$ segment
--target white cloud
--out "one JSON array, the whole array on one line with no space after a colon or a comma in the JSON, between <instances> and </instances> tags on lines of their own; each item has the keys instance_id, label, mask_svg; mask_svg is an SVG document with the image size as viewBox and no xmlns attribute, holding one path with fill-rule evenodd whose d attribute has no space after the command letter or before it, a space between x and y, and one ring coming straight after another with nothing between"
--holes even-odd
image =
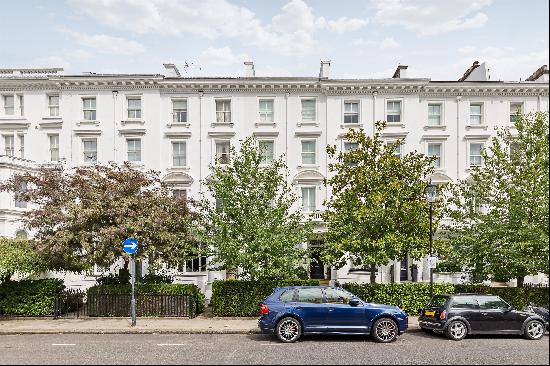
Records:
<instances>
[{"instance_id":1,"label":"white cloud","mask_svg":"<svg viewBox=\"0 0 550 366\"><path fill-rule=\"evenodd\" d=\"M355 18L347 19L327 20L323 17L316 17L313 13L313 9L302 0L291 0L283 6L280 13L272 17L270 24L262 24L255 13L246 8L231 3L227 0L206 0L198 2L193 0L101 0L68 0L76 12L93 18L103 24L116 29L142 34L151 33L177 35L192 34L212 39L223 37L232 37L239 38L243 44L271 50L285 55L304 56L318 50L318 42L314 37L315 32L322 29L337 32L353 31L365 26L367 21Z\"/></svg>"},{"instance_id":2,"label":"white cloud","mask_svg":"<svg viewBox=\"0 0 550 366\"><path fill-rule=\"evenodd\" d=\"M366 40L362 38L356 39L352 41L352 45L354 46L361 47L374 47L382 49L392 49L399 48L400 44L392 37L387 37L380 41Z\"/></svg>"},{"instance_id":3,"label":"white cloud","mask_svg":"<svg viewBox=\"0 0 550 366\"><path fill-rule=\"evenodd\" d=\"M75 50L60 50L59 54L64 56L57 55L38 57L31 61L31 65L34 67L61 67L66 70L71 68L74 62L78 63L84 61L90 60L94 56L88 52L84 50L77 49Z\"/></svg>"},{"instance_id":4,"label":"white cloud","mask_svg":"<svg viewBox=\"0 0 550 366\"><path fill-rule=\"evenodd\" d=\"M241 64L245 61L249 60L249 55L243 54L235 55L232 51L230 47L226 46L221 48L214 48L210 47L203 51L199 57L199 63L206 65L226 65Z\"/></svg>"},{"instance_id":5,"label":"white cloud","mask_svg":"<svg viewBox=\"0 0 550 366\"><path fill-rule=\"evenodd\" d=\"M477 49L473 46L466 45L458 49L459 53L466 54L471 53Z\"/></svg>"},{"instance_id":6,"label":"white cloud","mask_svg":"<svg viewBox=\"0 0 550 366\"><path fill-rule=\"evenodd\" d=\"M396 41L391 37L388 37L383 40L382 40L380 44L380 48L385 49L392 49L399 48L400 46L398 42Z\"/></svg>"},{"instance_id":7,"label":"white cloud","mask_svg":"<svg viewBox=\"0 0 550 366\"><path fill-rule=\"evenodd\" d=\"M431 35L464 29L478 28L484 26L488 19L487 14L478 11L492 4L493 0L455 0L451 1L431 0L386 0L384 1L372 1L371 4L375 11L374 20L378 23L389 26L394 25L400 25L421 35Z\"/></svg>"},{"instance_id":8,"label":"white cloud","mask_svg":"<svg viewBox=\"0 0 550 366\"><path fill-rule=\"evenodd\" d=\"M74 31L64 27L60 27L58 30L68 35L76 41L76 42L82 46L90 48L100 53L113 54L133 55L145 52L145 47L140 43L121 37L116 37L103 34L91 35L86 34Z\"/></svg>"}]
</instances>

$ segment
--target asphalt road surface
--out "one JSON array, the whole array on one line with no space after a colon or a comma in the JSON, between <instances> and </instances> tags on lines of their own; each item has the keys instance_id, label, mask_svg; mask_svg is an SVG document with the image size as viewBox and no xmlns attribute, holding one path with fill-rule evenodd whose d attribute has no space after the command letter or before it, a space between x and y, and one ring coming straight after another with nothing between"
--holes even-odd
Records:
<instances>
[{"instance_id":1,"label":"asphalt road surface","mask_svg":"<svg viewBox=\"0 0 550 366\"><path fill-rule=\"evenodd\" d=\"M180 335L136 334L97 335L87 334L31 335L0 335L0 364L96 364L100 363L117 364L236 364L500 364L549 364L549 349L548 334L540 341L529 341L520 337L504 336L497 337L473 336L459 342L451 341L443 337L416 332L406 334L391 344L377 344L368 337L356 336L309 336L294 344L281 344L274 336L257 334L243 335L217 334L184 334Z\"/></svg>"}]
</instances>

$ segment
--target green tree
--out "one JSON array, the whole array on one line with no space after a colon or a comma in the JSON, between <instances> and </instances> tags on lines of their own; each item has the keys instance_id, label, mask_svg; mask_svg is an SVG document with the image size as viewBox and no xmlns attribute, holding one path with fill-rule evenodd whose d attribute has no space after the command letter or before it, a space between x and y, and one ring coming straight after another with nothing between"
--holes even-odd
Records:
<instances>
[{"instance_id":1,"label":"green tree","mask_svg":"<svg viewBox=\"0 0 550 366\"><path fill-rule=\"evenodd\" d=\"M268 164L263 164L264 157L263 152L254 138L249 137L242 144L239 151L231 146L229 164L216 164L211 166L212 174L205 182L207 190L201 201L204 224L203 241L211 250L212 257L211 268L233 271L240 268L239 278L253 280L278 278L283 279L297 278L306 260L306 251L298 246L311 234L311 225L303 222L301 212L291 210L297 201L296 195L292 193L292 188L287 182L287 169L282 156Z\"/></svg>"},{"instance_id":2,"label":"green tree","mask_svg":"<svg viewBox=\"0 0 550 366\"><path fill-rule=\"evenodd\" d=\"M16 239L4 237L0 237L0 282L8 281L13 274L18 274L23 276L38 273L43 270L47 269L45 262L40 257L34 247L33 242L26 239Z\"/></svg>"},{"instance_id":3,"label":"green tree","mask_svg":"<svg viewBox=\"0 0 550 366\"><path fill-rule=\"evenodd\" d=\"M517 136L508 129L501 129L493 139L490 146L482 153L483 166L474 168L469 178L454 185L449 199L447 216L452 219L452 224L445 227L450 246L448 254L451 260L460 265L477 281L488 279L505 280L516 278L521 287L525 276L540 272L548 274L549 256L548 244L549 188L549 166L548 113L538 112L534 114L517 116L515 124Z\"/></svg>"},{"instance_id":4,"label":"green tree","mask_svg":"<svg viewBox=\"0 0 550 366\"><path fill-rule=\"evenodd\" d=\"M385 122L376 122L376 131L373 137L368 136L361 130L350 130L344 138L349 144L354 144L355 148L349 151L337 151L336 146L327 146L328 157L334 160L328 165L332 176L326 183L332 188L332 196L326 203L325 220L327 224L326 244L324 259L338 268L350 261L354 264L371 269L370 280L374 284L376 266L385 265L391 261L409 255L414 258L419 258L427 253L429 248L429 208L424 194L427 178L434 172L430 162L434 159L415 152L399 157L395 155L395 149L404 142L399 140L394 144L385 144L381 137L381 132L385 126Z\"/></svg>"},{"instance_id":5,"label":"green tree","mask_svg":"<svg viewBox=\"0 0 550 366\"><path fill-rule=\"evenodd\" d=\"M180 263L185 257L196 253L196 241L193 234L194 215L184 200L174 199L169 188L162 183L157 172L151 171L143 172L133 168L127 163L120 165L111 163L107 165L84 166L71 169L61 167L42 167L35 173L17 174L1 185L0 189L14 193L16 199L29 202L31 209L25 213L24 221L27 227L33 231L37 251L53 269L81 271L91 269L93 265L108 266L122 256L127 264L128 256L123 252L121 242L128 237L135 237L141 245L136 255L137 259L147 258L151 264L161 262L172 266ZM22 182L26 182L26 189L21 191Z\"/></svg>"}]
</instances>

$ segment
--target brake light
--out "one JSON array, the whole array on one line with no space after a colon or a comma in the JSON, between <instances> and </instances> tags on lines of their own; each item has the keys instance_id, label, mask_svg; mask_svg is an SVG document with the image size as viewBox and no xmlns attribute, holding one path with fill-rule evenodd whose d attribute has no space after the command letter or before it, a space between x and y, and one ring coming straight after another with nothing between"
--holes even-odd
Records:
<instances>
[{"instance_id":1,"label":"brake light","mask_svg":"<svg viewBox=\"0 0 550 366\"><path fill-rule=\"evenodd\" d=\"M268 308L265 304L261 304L261 306L260 311L261 315L267 315L269 313L269 309Z\"/></svg>"},{"instance_id":2,"label":"brake light","mask_svg":"<svg viewBox=\"0 0 550 366\"><path fill-rule=\"evenodd\" d=\"M444 309L440 314L439 318L442 320L446 318L446 312Z\"/></svg>"}]
</instances>

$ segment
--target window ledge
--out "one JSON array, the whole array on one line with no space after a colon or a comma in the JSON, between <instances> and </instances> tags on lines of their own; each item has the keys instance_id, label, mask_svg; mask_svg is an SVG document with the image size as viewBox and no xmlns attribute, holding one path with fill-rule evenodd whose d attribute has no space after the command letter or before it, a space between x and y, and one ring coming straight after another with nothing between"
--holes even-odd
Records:
<instances>
[{"instance_id":1,"label":"window ledge","mask_svg":"<svg viewBox=\"0 0 550 366\"><path fill-rule=\"evenodd\" d=\"M447 127L446 125L425 125L423 129L426 130L441 130L445 131Z\"/></svg>"},{"instance_id":2,"label":"window ledge","mask_svg":"<svg viewBox=\"0 0 550 366\"><path fill-rule=\"evenodd\" d=\"M24 116L14 115L1 115L0 118L0 120L19 120L23 121L28 119Z\"/></svg>"},{"instance_id":3,"label":"window ledge","mask_svg":"<svg viewBox=\"0 0 550 366\"><path fill-rule=\"evenodd\" d=\"M141 162L129 161L128 162L132 168L141 169L145 168L145 163L140 161Z\"/></svg>"},{"instance_id":4,"label":"window ledge","mask_svg":"<svg viewBox=\"0 0 550 366\"><path fill-rule=\"evenodd\" d=\"M60 116L44 116L43 115L42 120L52 120L57 121L62 120L62 117Z\"/></svg>"},{"instance_id":5,"label":"window ledge","mask_svg":"<svg viewBox=\"0 0 550 366\"><path fill-rule=\"evenodd\" d=\"M190 167L188 166L172 166L166 169L168 170L166 171L171 172L185 172L190 171Z\"/></svg>"},{"instance_id":6,"label":"window ledge","mask_svg":"<svg viewBox=\"0 0 550 366\"><path fill-rule=\"evenodd\" d=\"M86 125L92 125L99 126L100 122L97 120L81 120L76 122L77 126Z\"/></svg>"},{"instance_id":7,"label":"window ledge","mask_svg":"<svg viewBox=\"0 0 550 366\"><path fill-rule=\"evenodd\" d=\"M297 168L302 169L319 169L319 165L315 164L301 164L297 166Z\"/></svg>"},{"instance_id":8,"label":"window ledge","mask_svg":"<svg viewBox=\"0 0 550 366\"><path fill-rule=\"evenodd\" d=\"M137 124L144 125L145 123L146 122L142 119L124 119L126 120L121 120L121 124L123 125L130 124Z\"/></svg>"},{"instance_id":9,"label":"window ledge","mask_svg":"<svg viewBox=\"0 0 550 366\"><path fill-rule=\"evenodd\" d=\"M399 122L387 122L386 125L386 127L398 127L405 128L405 123Z\"/></svg>"},{"instance_id":10,"label":"window ledge","mask_svg":"<svg viewBox=\"0 0 550 366\"><path fill-rule=\"evenodd\" d=\"M200 272L179 272L174 276L181 277L189 277L204 276L208 276L208 272L202 271Z\"/></svg>"},{"instance_id":11,"label":"window ledge","mask_svg":"<svg viewBox=\"0 0 550 366\"><path fill-rule=\"evenodd\" d=\"M466 130L475 129L483 130L487 130L488 128L488 126L486 125L466 125Z\"/></svg>"},{"instance_id":12,"label":"window ledge","mask_svg":"<svg viewBox=\"0 0 550 366\"><path fill-rule=\"evenodd\" d=\"M305 126L319 126L319 122L315 121L300 121L302 122L298 122L297 125L298 127Z\"/></svg>"},{"instance_id":13,"label":"window ledge","mask_svg":"<svg viewBox=\"0 0 550 366\"><path fill-rule=\"evenodd\" d=\"M275 128L276 127L276 123L274 122L257 122L253 125L255 125L255 127L260 127L264 126L267 127L271 127Z\"/></svg>"},{"instance_id":14,"label":"window ledge","mask_svg":"<svg viewBox=\"0 0 550 366\"><path fill-rule=\"evenodd\" d=\"M212 124L211 122L211 127L229 127L233 128L234 124L233 122L226 123L214 122Z\"/></svg>"},{"instance_id":15,"label":"window ledge","mask_svg":"<svg viewBox=\"0 0 550 366\"><path fill-rule=\"evenodd\" d=\"M191 124L188 122L174 122L170 123L167 123L166 126L168 128L177 127L190 128Z\"/></svg>"},{"instance_id":16,"label":"window ledge","mask_svg":"<svg viewBox=\"0 0 550 366\"><path fill-rule=\"evenodd\" d=\"M342 123L340 126L341 129L348 128L361 128L363 124L361 123Z\"/></svg>"}]
</instances>

